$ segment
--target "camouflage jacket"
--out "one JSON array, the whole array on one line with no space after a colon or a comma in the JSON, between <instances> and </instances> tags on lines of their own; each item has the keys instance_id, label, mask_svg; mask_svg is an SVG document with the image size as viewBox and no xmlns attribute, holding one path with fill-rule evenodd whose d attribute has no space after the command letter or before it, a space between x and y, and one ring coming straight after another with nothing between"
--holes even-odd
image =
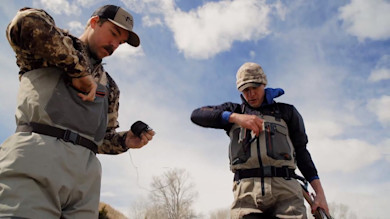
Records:
<instances>
[{"instance_id":1,"label":"camouflage jacket","mask_svg":"<svg viewBox=\"0 0 390 219\"><path fill-rule=\"evenodd\" d=\"M127 132L118 132L114 131L120 126L118 122L119 96L120 93L118 87L114 81L104 69L100 60L96 61L90 55L86 45L77 38L71 35L66 31L56 27L55 23L52 17L43 10L27 8L24 8L19 10L15 17L8 26L6 32L7 38L16 55L16 62L20 69L20 75L26 72L43 67L57 67L62 69L67 73L69 77L82 77L90 74L95 78L96 82L106 85L110 88L108 98L108 122L103 144L99 146L98 153L111 154L118 154L127 151L124 141Z\"/></svg>"}]
</instances>

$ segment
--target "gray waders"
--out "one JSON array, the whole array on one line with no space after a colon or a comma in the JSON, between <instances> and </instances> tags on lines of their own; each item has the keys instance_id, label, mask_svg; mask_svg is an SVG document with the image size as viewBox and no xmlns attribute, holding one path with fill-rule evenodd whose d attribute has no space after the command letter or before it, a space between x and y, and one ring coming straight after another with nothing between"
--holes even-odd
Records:
<instances>
[{"instance_id":1,"label":"gray waders","mask_svg":"<svg viewBox=\"0 0 390 219\"><path fill-rule=\"evenodd\" d=\"M81 218L97 218L100 194L101 166L99 161L96 157L97 148L102 142L106 131L108 103L107 94L107 88L99 84L95 102L84 102L77 95L80 91L75 90L67 81L63 72L56 68L43 68L27 72L21 77L17 106L15 117L17 125L16 133L9 137L0 147L0 218Z\"/></svg>"},{"instance_id":2,"label":"gray waders","mask_svg":"<svg viewBox=\"0 0 390 219\"><path fill-rule=\"evenodd\" d=\"M264 115L260 117L265 120L264 126L265 130L257 137L252 134L250 130L247 130L235 125L231 128L229 135L231 139L229 156L230 160L230 168L235 175L233 191L234 195L234 200L231 211L231 218L242 218L246 215L258 214L265 218L275 217L286 218L306 218L306 210L300 184L294 179L296 166L295 153L294 148L289 137L288 128L286 124L282 119L272 116Z\"/></svg>"}]
</instances>

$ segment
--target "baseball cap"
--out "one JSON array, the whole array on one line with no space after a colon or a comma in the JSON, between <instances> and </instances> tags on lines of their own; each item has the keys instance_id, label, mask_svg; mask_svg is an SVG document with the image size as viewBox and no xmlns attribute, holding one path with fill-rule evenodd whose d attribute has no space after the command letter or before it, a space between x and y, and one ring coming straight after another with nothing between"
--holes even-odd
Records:
<instances>
[{"instance_id":1,"label":"baseball cap","mask_svg":"<svg viewBox=\"0 0 390 219\"><path fill-rule=\"evenodd\" d=\"M134 23L133 24L133 19L132 15L120 7L119 6L111 5L106 5L97 9L92 15L93 16L99 16L99 17L108 19L109 21L122 28L129 31L129 37L127 41L127 43L135 47L138 47L140 43L140 40L137 34L132 31Z\"/></svg>"},{"instance_id":2,"label":"baseball cap","mask_svg":"<svg viewBox=\"0 0 390 219\"><path fill-rule=\"evenodd\" d=\"M236 76L237 82L236 80L237 89L241 92L245 89L249 87L256 87L261 85L262 84L266 85L267 83L267 79L265 74L261 66L258 64L251 62L245 62L238 70Z\"/></svg>"}]
</instances>

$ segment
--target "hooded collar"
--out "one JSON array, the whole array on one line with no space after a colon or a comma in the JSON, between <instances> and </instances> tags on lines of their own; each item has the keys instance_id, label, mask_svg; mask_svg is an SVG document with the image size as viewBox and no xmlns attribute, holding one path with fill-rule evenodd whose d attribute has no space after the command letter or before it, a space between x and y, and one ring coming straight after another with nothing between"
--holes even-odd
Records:
<instances>
[{"instance_id":1,"label":"hooded collar","mask_svg":"<svg viewBox=\"0 0 390 219\"><path fill-rule=\"evenodd\" d=\"M261 107L275 103L274 98L276 98L284 94L284 90L280 88L266 88L264 94L264 98L263 102L260 107ZM245 99L243 95L241 94L240 96L242 100L242 103L246 105L251 108L252 108L249 104Z\"/></svg>"}]
</instances>

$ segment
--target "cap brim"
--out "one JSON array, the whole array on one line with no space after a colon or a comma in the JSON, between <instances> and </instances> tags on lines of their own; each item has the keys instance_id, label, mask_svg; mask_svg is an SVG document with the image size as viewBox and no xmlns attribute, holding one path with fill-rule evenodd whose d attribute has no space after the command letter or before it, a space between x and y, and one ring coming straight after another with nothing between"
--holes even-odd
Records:
<instances>
[{"instance_id":1,"label":"cap brim","mask_svg":"<svg viewBox=\"0 0 390 219\"><path fill-rule=\"evenodd\" d=\"M263 83L248 82L250 83L247 83L239 87L238 90L241 92L247 88L252 87L258 87Z\"/></svg>"},{"instance_id":2,"label":"cap brim","mask_svg":"<svg viewBox=\"0 0 390 219\"><path fill-rule=\"evenodd\" d=\"M129 31L129 37L127 41L127 43L131 45L131 46L138 47L140 44L140 39L136 33L134 33L134 32L123 25L113 20L108 18L109 21L118 26L124 29Z\"/></svg>"},{"instance_id":3,"label":"cap brim","mask_svg":"<svg viewBox=\"0 0 390 219\"><path fill-rule=\"evenodd\" d=\"M140 44L140 39L137 34L131 31L129 31L129 37L127 43L135 47L138 47Z\"/></svg>"}]
</instances>

